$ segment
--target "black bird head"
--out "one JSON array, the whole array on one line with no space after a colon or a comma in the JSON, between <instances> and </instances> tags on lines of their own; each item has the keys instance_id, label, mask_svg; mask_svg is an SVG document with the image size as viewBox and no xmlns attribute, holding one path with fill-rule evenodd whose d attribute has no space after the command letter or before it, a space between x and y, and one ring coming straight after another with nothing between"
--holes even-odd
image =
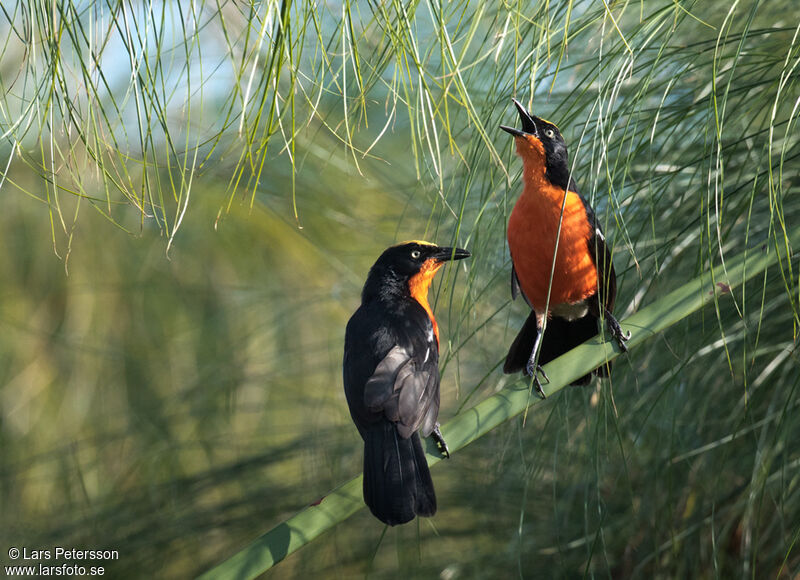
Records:
<instances>
[{"instance_id":1,"label":"black bird head","mask_svg":"<svg viewBox=\"0 0 800 580\"><path fill-rule=\"evenodd\" d=\"M416 298L426 294L429 286L436 272L446 261L463 259L472 255L467 250L450 247L442 247L423 241L414 240L406 242L387 248L375 263L371 269L361 298L366 299L374 293L392 289L391 286L402 286L402 290L407 290Z\"/></svg>"},{"instance_id":2,"label":"black bird head","mask_svg":"<svg viewBox=\"0 0 800 580\"><path fill-rule=\"evenodd\" d=\"M568 157L566 144L557 126L539 117L530 114L518 100L512 99L518 111L522 125L522 129L501 125L501 128L515 137L518 155L522 158L526 169L537 170L544 170L546 176L551 183L564 188L568 188L569 176Z\"/></svg>"}]
</instances>

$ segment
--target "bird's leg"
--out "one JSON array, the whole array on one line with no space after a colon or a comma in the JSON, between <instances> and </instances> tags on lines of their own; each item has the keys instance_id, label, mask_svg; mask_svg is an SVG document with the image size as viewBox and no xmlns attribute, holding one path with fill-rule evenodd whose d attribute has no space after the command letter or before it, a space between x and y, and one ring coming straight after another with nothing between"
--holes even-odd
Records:
<instances>
[{"instance_id":1,"label":"bird's leg","mask_svg":"<svg viewBox=\"0 0 800 580\"><path fill-rule=\"evenodd\" d=\"M536 356L539 349L543 333L542 333L541 329L538 333L525 370L526 375L533 377L533 382L539 395L544 400L546 397L539 380L538 374L541 374L545 381L549 384L549 380L542 366L536 363Z\"/></svg>"},{"instance_id":2,"label":"bird's leg","mask_svg":"<svg viewBox=\"0 0 800 580\"><path fill-rule=\"evenodd\" d=\"M446 459L450 457L449 449L444 439L440 429L440 425L437 421L431 434L432 437L436 443L439 450Z\"/></svg>"},{"instance_id":3,"label":"bird's leg","mask_svg":"<svg viewBox=\"0 0 800 580\"><path fill-rule=\"evenodd\" d=\"M619 323L608 309L604 308L604 318L609 327L612 336L617 342L621 351L626 353L628 349L625 343L631 336L631 332L624 333L621 328Z\"/></svg>"}]
</instances>

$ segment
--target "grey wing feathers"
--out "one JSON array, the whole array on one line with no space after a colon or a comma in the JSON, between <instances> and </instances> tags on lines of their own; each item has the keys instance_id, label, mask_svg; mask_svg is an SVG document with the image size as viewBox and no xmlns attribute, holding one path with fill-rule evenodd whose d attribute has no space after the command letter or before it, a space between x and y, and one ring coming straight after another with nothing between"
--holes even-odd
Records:
<instances>
[{"instance_id":1,"label":"grey wing feathers","mask_svg":"<svg viewBox=\"0 0 800 580\"><path fill-rule=\"evenodd\" d=\"M364 403L370 412L377 413L383 410L388 400L392 397L399 372L411 358L407 350L399 346L394 346L378 365L372 375L366 383L364 391Z\"/></svg>"},{"instance_id":2,"label":"grey wing feathers","mask_svg":"<svg viewBox=\"0 0 800 580\"><path fill-rule=\"evenodd\" d=\"M419 364L406 348L399 346L394 346L379 364L365 386L364 401L371 413L384 413L388 420L394 422L401 437L408 438L422 426L424 435L429 435L434 426L439 407L438 392L438 369L436 364L426 364L428 359Z\"/></svg>"}]
</instances>

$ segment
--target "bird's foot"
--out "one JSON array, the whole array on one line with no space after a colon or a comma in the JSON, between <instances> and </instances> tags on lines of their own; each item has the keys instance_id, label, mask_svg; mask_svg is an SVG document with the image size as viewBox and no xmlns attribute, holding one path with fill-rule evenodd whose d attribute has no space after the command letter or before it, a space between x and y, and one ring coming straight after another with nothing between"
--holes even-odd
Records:
<instances>
[{"instance_id":1,"label":"bird's foot","mask_svg":"<svg viewBox=\"0 0 800 580\"><path fill-rule=\"evenodd\" d=\"M524 373L528 376L533 377L533 383L540 398L545 399L546 397L544 392L538 375L540 374L546 383L550 382L548 377L542 366L537 364L535 366L533 359L529 360Z\"/></svg>"},{"instance_id":2,"label":"bird's foot","mask_svg":"<svg viewBox=\"0 0 800 580\"><path fill-rule=\"evenodd\" d=\"M440 452L446 459L450 457L449 449L444 439L440 429L440 425L437 421L431 434L431 435L434 440L435 441Z\"/></svg>"},{"instance_id":3,"label":"bird's foot","mask_svg":"<svg viewBox=\"0 0 800 580\"><path fill-rule=\"evenodd\" d=\"M627 333L623 332L618 321L616 319L610 312L606 311L606 315L605 318L612 336L617 342L621 351L624 353L628 351L628 349L625 343L631 338L631 333L629 330Z\"/></svg>"}]
</instances>

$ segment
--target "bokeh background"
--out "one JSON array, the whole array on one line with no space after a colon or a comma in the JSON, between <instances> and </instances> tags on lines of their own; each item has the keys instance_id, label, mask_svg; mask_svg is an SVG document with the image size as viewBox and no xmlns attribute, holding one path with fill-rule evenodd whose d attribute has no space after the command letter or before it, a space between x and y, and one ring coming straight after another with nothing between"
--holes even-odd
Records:
<instances>
[{"instance_id":1,"label":"bokeh background","mask_svg":"<svg viewBox=\"0 0 800 580\"><path fill-rule=\"evenodd\" d=\"M251 540L361 471L361 442L349 418L341 384L342 335L370 265L386 246L409 238L472 249L474 257L444 271L431 293L442 336L442 422L521 379L501 375L500 364L527 311L510 300L505 224L519 190L520 164L500 123L516 124L511 95L558 124L567 139L578 185L595 207L613 246L622 319L701 274L724 284L727 257L791 244L800 217L798 112L800 45L797 11L791 2L452 2L68 2L43 6L35 2L3 2L0 18L0 454L0 563L9 564L8 547L117 549L121 558L105 563L112 578L195 576L238 551ZM561 392L434 467L439 503L437 517L387 530L364 509L271 569L269 577L480 578L539 577L797 577L800 572L800 394L798 263L795 256L772 268L620 359L610 380Z\"/></svg>"}]
</instances>

